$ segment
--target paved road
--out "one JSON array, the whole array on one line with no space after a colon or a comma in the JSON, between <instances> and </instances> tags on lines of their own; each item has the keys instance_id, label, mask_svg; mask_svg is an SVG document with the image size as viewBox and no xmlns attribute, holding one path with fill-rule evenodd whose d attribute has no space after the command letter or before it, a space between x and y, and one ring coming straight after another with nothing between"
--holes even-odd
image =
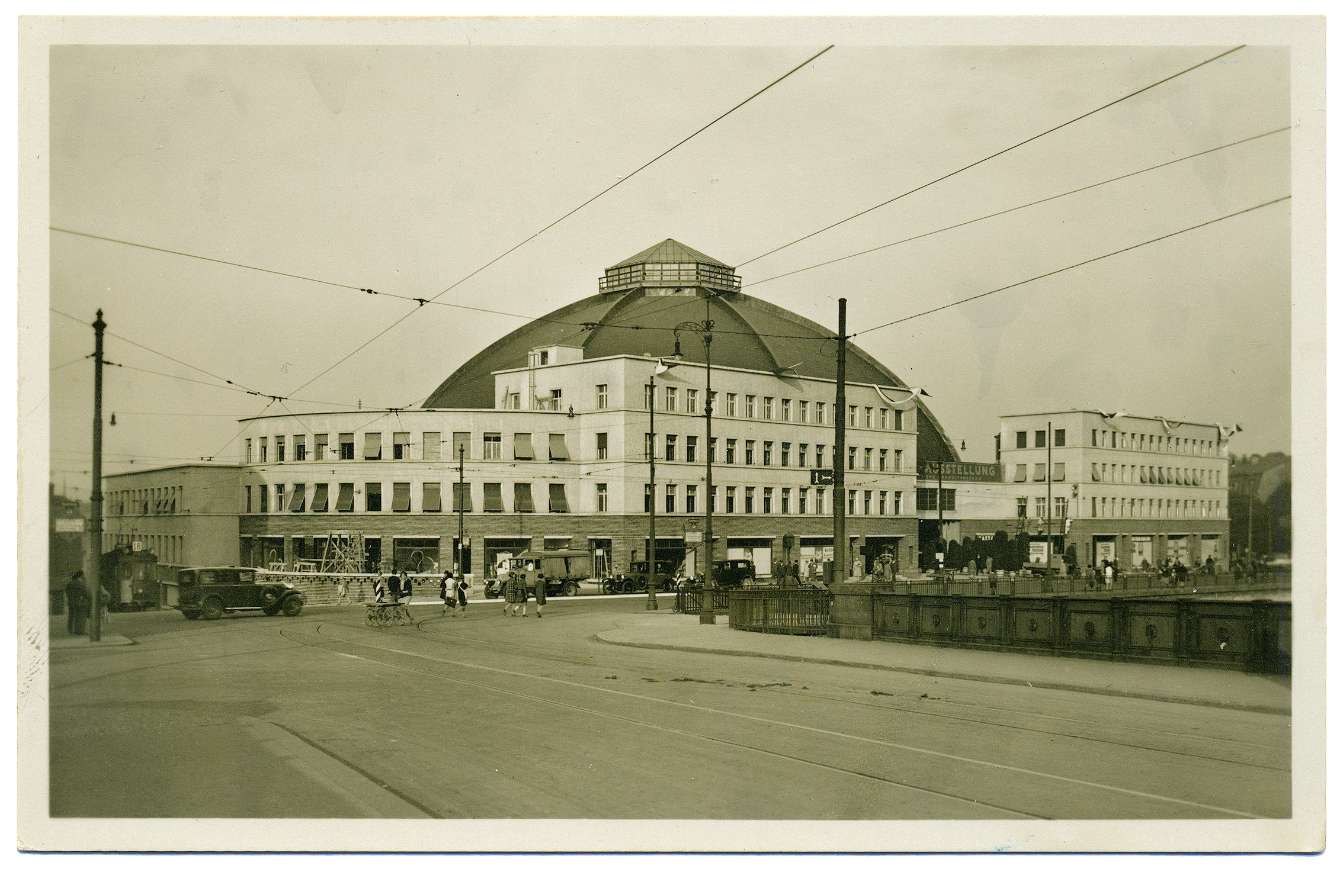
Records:
<instances>
[{"instance_id":1,"label":"paved road","mask_svg":"<svg viewBox=\"0 0 1340 872\"><path fill-rule=\"evenodd\" d=\"M642 599L551 600L544 618L506 618L498 602L473 603L464 619L444 618L436 607L414 607L416 625L377 630L362 625L363 608L310 609L297 619L231 616L216 622L187 622L173 612L116 616L112 629L139 644L115 649L52 652L52 816L881 819L1174 818L1284 817L1290 813L1289 721L1282 716L812 664L611 646L592 637L643 610Z\"/></svg>"}]
</instances>

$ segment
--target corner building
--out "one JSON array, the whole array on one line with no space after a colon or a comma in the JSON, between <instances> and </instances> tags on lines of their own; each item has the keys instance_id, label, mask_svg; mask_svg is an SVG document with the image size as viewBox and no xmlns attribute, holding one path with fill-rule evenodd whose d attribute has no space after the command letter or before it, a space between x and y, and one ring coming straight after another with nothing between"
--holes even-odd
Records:
<instances>
[{"instance_id":1,"label":"corner building","mask_svg":"<svg viewBox=\"0 0 1340 872\"><path fill-rule=\"evenodd\" d=\"M655 502L658 559L683 560L696 573L704 559L703 513L712 499L715 559L749 557L764 578L784 559L806 564L832 555L832 487L811 484L811 469L832 469L834 415L847 416L848 535L868 563L888 548L908 567L917 563L916 472L918 458L957 461L957 455L935 418L892 372L855 346L848 345L847 409L835 409L834 334L809 320L741 292L734 269L669 238L605 271L598 292L520 328L489 346L449 376L417 410L263 416L243 421L239 536L242 561L253 564L318 558L327 535L356 531L364 537L367 570L452 565L460 508L464 511L466 569L478 576L492 576L499 556L537 548L586 548L613 573L647 557L649 508ZM707 359L702 328L711 317L712 445L706 442ZM714 494L705 489L705 461L712 455ZM655 492L649 488L648 451L656 456ZM668 370L657 372L659 362L679 351ZM787 534L794 537L794 551L783 552ZM647 435L654 403L655 436Z\"/></svg>"}]
</instances>

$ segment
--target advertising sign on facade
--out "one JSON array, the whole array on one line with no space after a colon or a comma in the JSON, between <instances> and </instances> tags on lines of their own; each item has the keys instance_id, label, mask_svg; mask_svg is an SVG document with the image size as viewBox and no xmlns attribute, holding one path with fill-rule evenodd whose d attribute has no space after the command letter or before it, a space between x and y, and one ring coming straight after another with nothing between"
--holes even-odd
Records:
<instances>
[{"instance_id":1,"label":"advertising sign on facade","mask_svg":"<svg viewBox=\"0 0 1340 872\"><path fill-rule=\"evenodd\" d=\"M82 533L84 530L84 520L81 518L56 518L54 524L54 532L59 533Z\"/></svg>"},{"instance_id":2,"label":"advertising sign on facade","mask_svg":"<svg viewBox=\"0 0 1340 872\"><path fill-rule=\"evenodd\" d=\"M1033 541L1029 543L1029 563L1045 563L1049 560L1048 547L1048 543L1045 541Z\"/></svg>"},{"instance_id":3,"label":"advertising sign on facade","mask_svg":"<svg viewBox=\"0 0 1340 872\"><path fill-rule=\"evenodd\" d=\"M918 461L918 477L923 480L963 481L996 482L1001 481L1001 465L997 463Z\"/></svg>"}]
</instances>

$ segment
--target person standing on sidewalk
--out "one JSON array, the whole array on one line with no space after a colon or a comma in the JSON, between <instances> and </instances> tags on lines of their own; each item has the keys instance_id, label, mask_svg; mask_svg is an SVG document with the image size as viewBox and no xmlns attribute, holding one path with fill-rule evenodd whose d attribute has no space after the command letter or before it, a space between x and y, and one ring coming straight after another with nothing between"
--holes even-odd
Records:
<instances>
[{"instance_id":1,"label":"person standing on sidewalk","mask_svg":"<svg viewBox=\"0 0 1340 872\"><path fill-rule=\"evenodd\" d=\"M1115 569L1110 561L1105 560L1103 571L1105 588L1110 591L1113 587L1115 575Z\"/></svg>"},{"instance_id":2,"label":"person standing on sidewalk","mask_svg":"<svg viewBox=\"0 0 1340 872\"><path fill-rule=\"evenodd\" d=\"M456 609L455 588L455 584L451 570L446 570L441 579L439 585L439 590L440 598L443 603L443 615L446 615L449 607L454 614Z\"/></svg>"},{"instance_id":3,"label":"person standing on sidewalk","mask_svg":"<svg viewBox=\"0 0 1340 872\"><path fill-rule=\"evenodd\" d=\"M467 588L471 585L462 573L455 581L456 601L459 611L456 613L463 617L467 606Z\"/></svg>"},{"instance_id":4,"label":"person standing on sidewalk","mask_svg":"<svg viewBox=\"0 0 1340 872\"><path fill-rule=\"evenodd\" d=\"M72 576L65 588L65 592L67 604L67 630L71 636L83 635L88 608L88 591L82 570L77 570Z\"/></svg>"},{"instance_id":5,"label":"person standing on sidewalk","mask_svg":"<svg viewBox=\"0 0 1340 872\"><path fill-rule=\"evenodd\" d=\"M413 588L412 581L406 570L402 569L400 573L400 586L401 592L405 600L407 606L412 598Z\"/></svg>"}]
</instances>

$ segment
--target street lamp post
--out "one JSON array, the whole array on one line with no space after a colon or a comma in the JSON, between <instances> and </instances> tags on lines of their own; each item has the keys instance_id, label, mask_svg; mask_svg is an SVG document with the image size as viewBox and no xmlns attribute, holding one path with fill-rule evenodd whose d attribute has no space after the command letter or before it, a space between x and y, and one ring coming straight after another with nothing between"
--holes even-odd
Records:
<instances>
[{"instance_id":1,"label":"street lamp post","mask_svg":"<svg viewBox=\"0 0 1340 872\"><path fill-rule=\"evenodd\" d=\"M706 443L704 447L705 471L704 528L704 582L702 604L699 611L700 624L715 624L714 595L714 542L712 521L714 496L712 472L713 464L712 426L713 398L711 378L711 347L714 323L711 318L710 302L714 292L704 287L703 291L706 308L706 317L702 322L686 321L675 326L675 360L682 357L679 345L679 335L680 330L700 333L704 344L706 373L704 410Z\"/></svg>"},{"instance_id":2,"label":"street lamp post","mask_svg":"<svg viewBox=\"0 0 1340 872\"><path fill-rule=\"evenodd\" d=\"M648 595L646 610L657 610L656 588L657 586L655 521L656 515L655 466L656 454L655 424L655 411L656 399L654 371L648 382L648 389L649 430L646 448L649 466L649 484L648 509L649 513L648 568L647 591ZM657 366L657 370L662 369L662 364Z\"/></svg>"}]
</instances>

